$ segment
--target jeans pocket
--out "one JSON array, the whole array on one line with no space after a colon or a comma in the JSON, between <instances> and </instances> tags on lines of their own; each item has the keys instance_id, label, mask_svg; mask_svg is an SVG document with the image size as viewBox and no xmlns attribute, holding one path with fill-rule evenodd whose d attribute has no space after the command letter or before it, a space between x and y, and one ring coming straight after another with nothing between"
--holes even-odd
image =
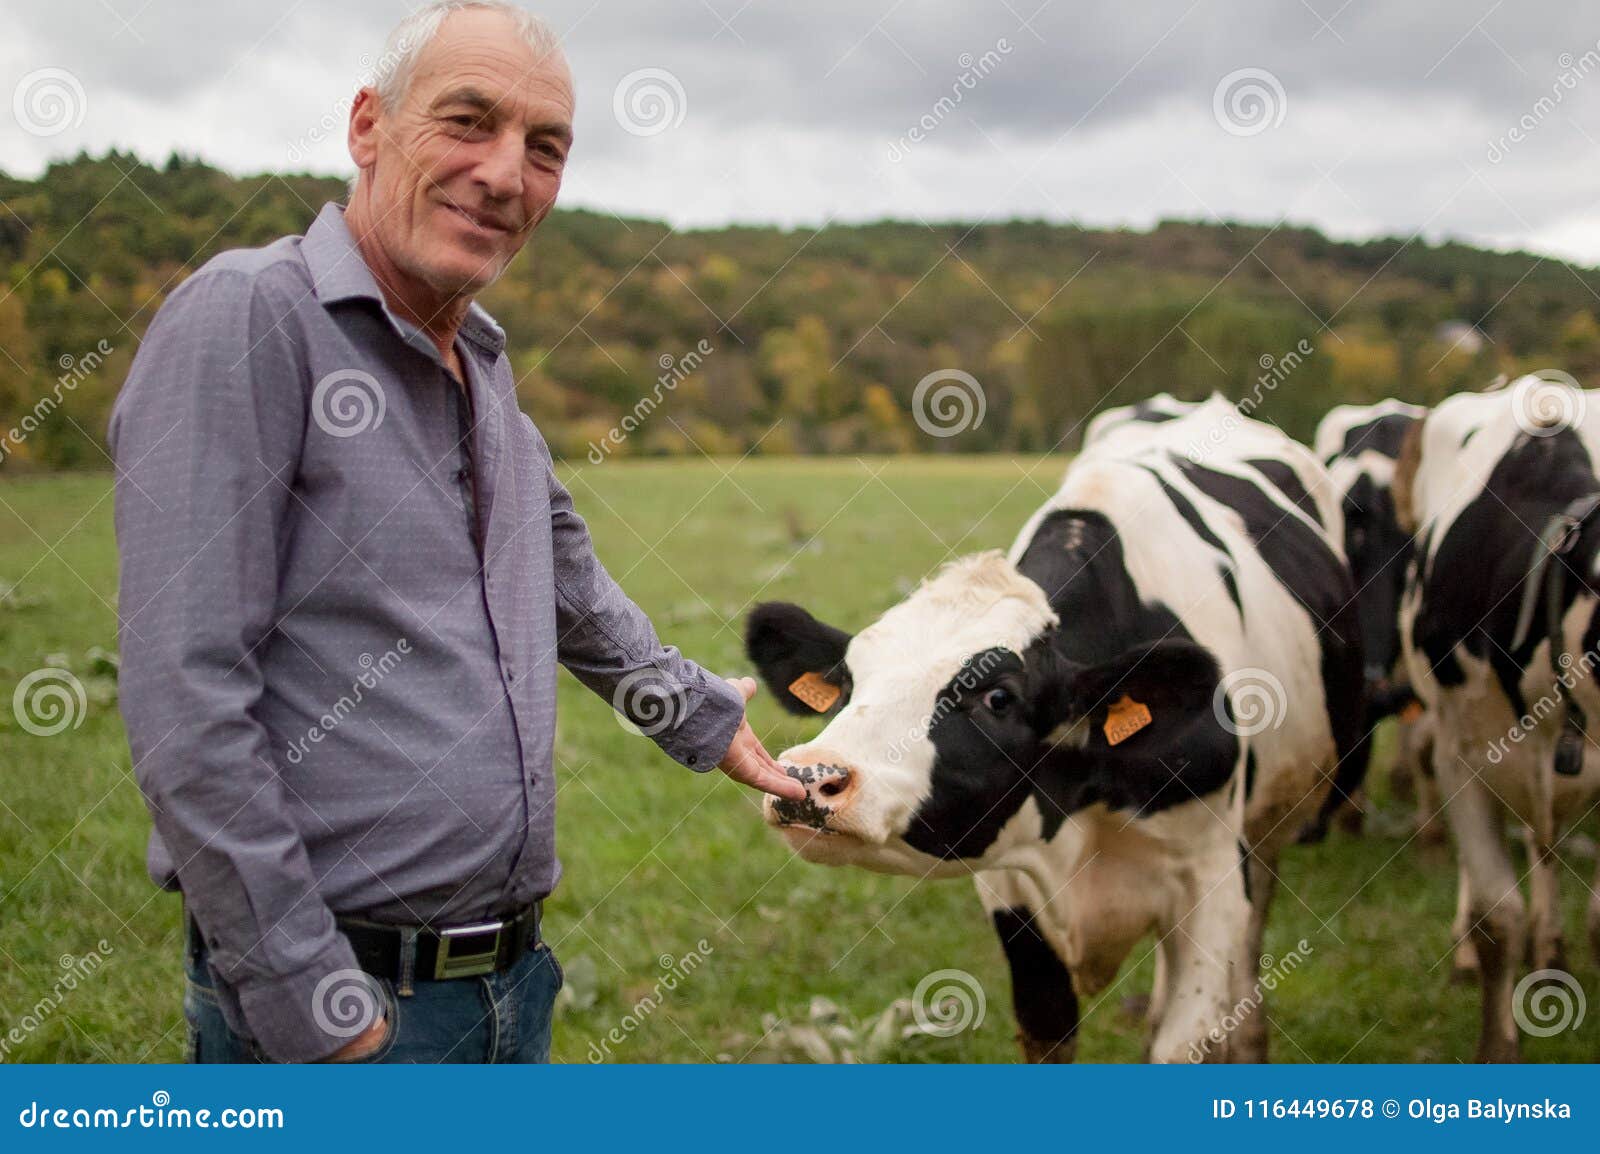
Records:
<instances>
[{"instance_id":1,"label":"jeans pocket","mask_svg":"<svg viewBox=\"0 0 1600 1154\"><path fill-rule=\"evenodd\" d=\"M547 945L543 946L556 977L556 988L558 993L565 985L565 977L564 970L554 950Z\"/></svg>"},{"instance_id":2,"label":"jeans pocket","mask_svg":"<svg viewBox=\"0 0 1600 1154\"><path fill-rule=\"evenodd\" d=\"M374 1050L357 1058L344 1058L330 1057L322 1060L322 1064L337 1065L355 1065L380 1063L386 1060L396 1046L401 1027L397 997L392 982L386 978L373 977L372 982L376 984L381 994L381 1006L386 1024L386 1031L383 1039Z\"/></svg>"}]
</instances>

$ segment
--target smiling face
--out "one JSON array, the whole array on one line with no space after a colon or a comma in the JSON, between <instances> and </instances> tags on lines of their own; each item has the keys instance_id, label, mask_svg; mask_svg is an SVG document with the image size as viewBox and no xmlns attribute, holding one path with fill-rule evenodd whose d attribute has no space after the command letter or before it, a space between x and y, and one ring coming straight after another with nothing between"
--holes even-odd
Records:
<instances>
[{"instance_id":1,"label":"smiling face","mask_svg":"<svg viewBox=\"0 0 1600 1154\"><path fill-rule=\"evenodd\" d=\"M358 95L350 124L350 152L362 174L350 214L377 240L390 273L411 281L442 301L470 295L489 285L500 275L554 205L572 140L573 90L567 65L558 52L535 53L504 14L472 9L451 13L415 59L409 85L394 107L383 107L376 91L367 87Z\"/></svg>"}]
</instances>

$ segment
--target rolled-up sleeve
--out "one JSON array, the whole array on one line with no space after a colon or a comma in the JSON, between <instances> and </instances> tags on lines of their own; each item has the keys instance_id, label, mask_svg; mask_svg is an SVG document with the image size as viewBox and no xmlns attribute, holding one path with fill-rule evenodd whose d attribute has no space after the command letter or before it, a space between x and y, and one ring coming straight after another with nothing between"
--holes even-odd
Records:
<instances>
[{"instance_id":1,"label":"rolled-up sleeve","mask_svg":"<svg viewBox=\"0 0 1600 1154\"><path fill-rule=\"evenodd\" d=\"M253 715L264 690L256 649L273 628L280 567L293 514L291 494L306 420L304 357L280 324L293 302L270 300L250 277L221 267L196 275L175 292L152 323L114 410L110 434L117 464L116 526L120 557L121 702L138 780L190 911L209 945L211 964L236 993L247 1025L271 1057L295 1062L325 1057L348 1041L321 1028L313 994L331 973L356 969L356 958L320 895L301 835L290 813L265 730Z\"/></svg>"},{"instance_id":2,"label":"rolled-up sleeve","mask_svg":"<svg viewBox=\"0 0 1600 1154\"><path fill-rule=\"evenodd\" d=\"M674 646L663 646L646 614L626 595L597 558L585 520L575 510L570 493L556 476L548 448L535 426L534 440L548 473L557 607L558 659L581 682L603 698L676 761L700 772L716 767L724 757L745 714L743 697L732 685L683 656Z\"/></svg>"}]
</instances>

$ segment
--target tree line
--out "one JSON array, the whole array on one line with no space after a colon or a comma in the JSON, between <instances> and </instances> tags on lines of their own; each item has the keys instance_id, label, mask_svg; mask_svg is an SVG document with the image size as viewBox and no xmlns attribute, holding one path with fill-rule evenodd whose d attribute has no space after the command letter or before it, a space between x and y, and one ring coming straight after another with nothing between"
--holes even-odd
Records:
<instances>
[{"instance_id":1,"label":"tree line","mask_svg":"<svg viewBox=\"0 0 1600 1154\"><path fill-rule=\"evenodd\" d=\"M1396 396L1426 404L1504 373L1559 367L1588 382L1600 371L1600 272L1535 255L1395 238L1340 243L1306 227L1170 221L1145 231L1019 220L990 224L894 222L792 229L742 226L691 231L589 211L557 210L482 301L505 328L520 401L561 457L595 460L634 455L1038 451L1075 447L1084 421L1097 409L1158 393L1252 397L1252 413L1305 438L1329 406ZM322 205L345 194L341 179L301 174L233 176L178 154L159 167L114 151L52 164L37 180L0 179L0 472L104 467L105 420L141 335L167 294L217 252L304 231ZM960 414L935 411L944 390L968 394Z\"/></svg>"}]
</instances>

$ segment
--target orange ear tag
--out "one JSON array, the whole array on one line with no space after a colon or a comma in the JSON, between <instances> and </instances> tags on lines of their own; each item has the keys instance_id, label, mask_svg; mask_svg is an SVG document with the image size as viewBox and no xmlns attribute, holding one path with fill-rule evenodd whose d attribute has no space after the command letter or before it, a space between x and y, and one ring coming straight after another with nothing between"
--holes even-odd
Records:
<instances>
[{"instance_id":1,"label":"orange ear tag","mask_svg":"<svg viewBox=\"0 0 1600 1154\"><path fill-rule=\"evenodd\" d=\"M1424 712L1424 708L1420 702L1413 700L1404 707L1399 716L1402 722L1410 723L1418 720Z\"/></svg>"},{"instance_id":2,"label":"orange ear tag","mask_svg":"<svg viewBox=\"0 0 1600 1154\"><path fill-rule=\"evenodd\" d=\"M1118 745L1152 723L1152 715L1147 705L1131 700L1126 694L1110 707L1104 727L1105 736L1110 746Z\"/></svg>"},{"instance_id":3,"label":"orange ear tag","mask_svg":"<svg viewBox=\"0 0 1600 1154\"><path fill-rule=\"evenodd\" d=\"M789 684L788 691L818 713L825 713L837 702L842 692L841 688L827 681L813 672L806 672Z\"/></svg>"}]
</instances>

